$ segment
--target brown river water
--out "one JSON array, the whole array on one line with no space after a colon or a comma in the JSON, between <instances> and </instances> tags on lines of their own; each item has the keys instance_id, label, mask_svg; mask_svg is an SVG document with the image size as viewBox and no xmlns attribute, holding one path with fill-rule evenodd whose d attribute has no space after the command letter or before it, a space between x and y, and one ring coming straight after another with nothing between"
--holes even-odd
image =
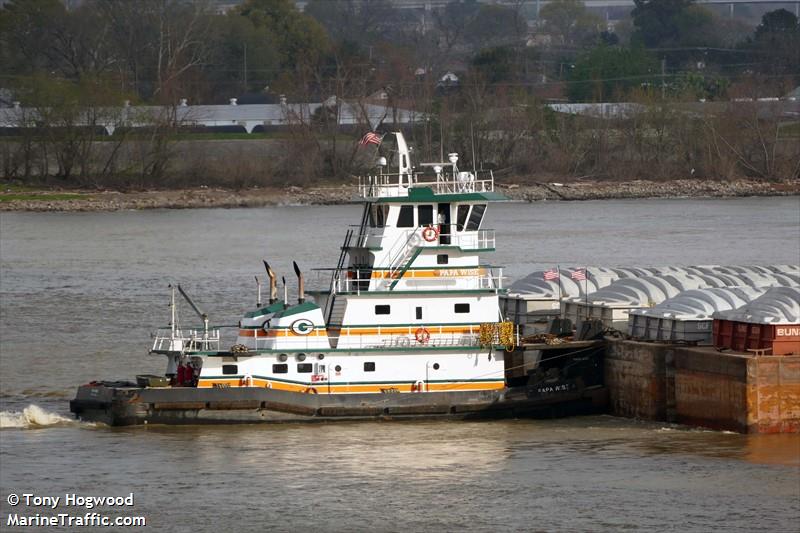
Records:
<instances>
[{"instance_id":1,"label":"brown river water","mask_svg":"<svg viewBox=\"0 0 800 533\"><path fill-rule=\"evenodd\" d=\"M168 322L168 283L180 282L217 324L235 324L240 313L255 304L255 275L264 276L260 261L265 257L293 287L292 258L304 269L334 266L346 226L359 221L360 208L349 206L94 213L0 213L0 531L94 530L90 527L10 526L9 517L100 514L110 517L144 516L148 526L114 530L217 532L224 527L231 531L754 531L798 531L800 522L800 435L742 435L602 416L552 420L333 423L250 426L110 428L70 420L67 403L77 385L97 378L132 378L136 373L163 372L163 359L147 356L150 330ZM628 266L711 264L797 264L800 260L800 198L741 198L737 199L625 200L492 205L484 226L498 230L498 251L484 261L505 267L510 281L542 267L585 265ZM64 496L126 496L134 494L133 506L66 506ZM62 498L56 508L8 501L25 494Z\"/></svg>"}]
</instances>

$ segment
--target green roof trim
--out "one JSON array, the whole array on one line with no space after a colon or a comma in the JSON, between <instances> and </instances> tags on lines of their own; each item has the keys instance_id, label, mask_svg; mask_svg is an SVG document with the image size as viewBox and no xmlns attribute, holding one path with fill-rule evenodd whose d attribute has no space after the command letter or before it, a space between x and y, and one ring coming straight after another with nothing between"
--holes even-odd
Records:
<instances>
[{"instance_id":1,"label":"green roof trim","mask_svg":"<svg viewBox=\"0 0 800 533\"><path fill-rule=\"evenodd\" d=\"M273 318L278 318L290 316L310 311L317 309L320 309L319 306L311 302L303 302L303 303L290 307L276 314Z\"/></svg>"},{"instance_id":2,"label":"green roof trim","mask_svg":"<svg viewBox=\"0 0 800 533\"><path fill-rule=\"evenodd\" d=\"M246 312L244 315L245 318L253 318L269 314L276 313L284 309L284 302L279 300L274 303L262 308L258 309L254 311Z\"/></svg>"},{"instance_id":3,"label":"green roof trim","mask_svg":"<svg viewBox=\"0 0 800 533\"><path fill-rule=\"evenodd\" d=\"M408 197L385 197L377 200L378 203L439 202L465 202L474 201L478 202L485 201L508 201L507 197L499 193L491 191L487 192L461 193L437 194L429 187L408 188Z\"/></svg>"}]
</instances>

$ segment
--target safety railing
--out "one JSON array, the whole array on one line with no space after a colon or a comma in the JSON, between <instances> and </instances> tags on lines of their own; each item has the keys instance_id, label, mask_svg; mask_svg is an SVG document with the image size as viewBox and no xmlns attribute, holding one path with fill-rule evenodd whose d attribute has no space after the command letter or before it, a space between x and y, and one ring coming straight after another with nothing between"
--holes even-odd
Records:
<instances>
[{"instance_id":1,"label":"safety railing","mask_svg":"<svg viewBox=\"0 0 800 533\"><path fill-rule=\"evenodd\" d=\"M411 173L407 174L391 173L359 177L359 193L362 198L402 197L407 196L409 188L419 188L426 187L431 189L437 194L494 192L494 174L490 171L481 173L465 172L445 172L436 176L420 173Z\"/></svg>"},{"instance_id":2,"label":"safety railing","mask_svg":"<svg viewBox=\"0 0 800 533\"><path fill-rule=\"evenodd\" d=\"M220 347L220 331L217 329L210 329L207 333L199 329L190 329L186 330L167 328L158 328L151 336L153 339L152 352L161 351L178 351L182 353L188 353L204 351L217 351Z\"/></svg>"},{"instance_id":3,"label":"safety railing","mask_svg":"<svg viewBox=\"0 0 800 533\"><path fill-rule=\"evenodd\" d=\"M461 268L456 267L448 269L438 269L432 271L434 275L417 276L417 271L409 270L403 273L402 281L413 283L413 288L420 290L432 289L436 287L451 288L461 290L502 290L504 277L501 267L491 268L483 267ZM369 277L343 276L337 279L334 284L334 292L339 293L352 293L359 294L363 292L385 291L397 279L399 274L374 270Z\"/></svg>"}]
</instances>

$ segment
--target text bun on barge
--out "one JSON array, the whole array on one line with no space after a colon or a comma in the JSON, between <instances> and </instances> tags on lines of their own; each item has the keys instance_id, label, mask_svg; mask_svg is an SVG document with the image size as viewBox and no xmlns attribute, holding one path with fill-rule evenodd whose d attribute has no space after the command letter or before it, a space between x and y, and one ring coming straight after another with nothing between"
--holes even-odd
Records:
<instances>
[{"instance_id":1,"label":"text bun on barge","mask_svg":"<svg viewBox=\"0 0 800 533\"><path fill-rule=\"evenodd\" d=\"M448 154L447 161L412 166L409 149L401 132L392 132L378 139L378 174L359 178L359 194L365 204L359 225L347 231L338 261L333 268L317 270L325 277L327 288L306 294L303 273L294 265L300 291L295 302L278 294L277 275L265 260L269 282L268 303L260 303L261 282L257 308L242 314L236 339L224 350L220 329L209 325L208 317L179 285L178 290L203 323L194 330L177 326L176 293L172 290L170 326L155 333L151 353L167 357L165 376L137 376L137 383L96 381L80 386L70 410L81 419L119 425L150 423L235 423L310 420L439 417L499 417L570 413L576 405L600 410L604 395L599 355L555 358L560 362L537 372L538 385L510 379L512 354L521 350L515 325L502 319L498 296L504 292L502 268L482 263L481 256L495 251L495 230L482 227L489 203L506 199L496 192L493 173L459 170L457 153ZM552 383L542 386L542 375Z\"/></svg>"}]
</instances>

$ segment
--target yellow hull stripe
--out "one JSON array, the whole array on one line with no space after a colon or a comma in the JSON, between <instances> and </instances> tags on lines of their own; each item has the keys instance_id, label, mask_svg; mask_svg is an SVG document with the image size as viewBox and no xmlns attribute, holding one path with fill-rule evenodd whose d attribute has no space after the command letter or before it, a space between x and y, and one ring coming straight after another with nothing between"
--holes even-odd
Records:
<instances>
[{"instance_id":1,"label":"yellow hull stripe","mask_svg":"<svg viewBox=\"0 0 800 533\"><path fill-rule=\"evenodd\" d=\"M416 270L408 270L403 274L402 278L444 278L485 275L488 269L482 268L450 268L448 269ZM386 279L397 278L396 272L393 274L389 271L372 270L371 278L376 279Z\"/></svg>"},{"instance_id":2,"label":"yellow hull stripe","mask_svg":"<svg viewBox=\"0 0 800 533\"><path fill-rule=\"evenodd\" d=\"M236 378L234 379L199 379L198 388L212 388L216 386L231 387L249 387L270 388L284 391L313 393L314 389L319 394L405 392L418 392L413 390L414 384L345 384L329 385L325 382L304 384L296 384L253 378L250 385L246 384L243 379ZM497 381L471 382L428 383L423 386L424 392L452 391L495 390L505 388L504 380Z\"/></svg>"}]
</instances>

